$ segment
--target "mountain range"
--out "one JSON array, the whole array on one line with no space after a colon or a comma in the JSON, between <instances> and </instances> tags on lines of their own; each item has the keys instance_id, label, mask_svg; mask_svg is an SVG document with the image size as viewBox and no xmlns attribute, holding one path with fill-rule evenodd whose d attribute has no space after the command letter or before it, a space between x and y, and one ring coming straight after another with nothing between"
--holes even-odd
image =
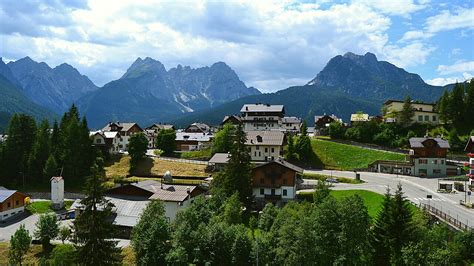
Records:
<instances>
[{"instance_id":1,"label":"mountain range","mask_svg":"<svg viewBox=\"0 0 474 266\"><path fill-rule=\"evenodd\" d=\"M288 115L303 117L311 125L315 115L328 114L335 114L348 122L351 114L360 111L374 115L379 114L383 103L388 99L395 99L402 100L409 94L413 99L428 102L433 102L437 101L445 89L451 89L454 85L440 86L433 86L425 83L419 75L410 73L386 61L378 61L374 54L357 55L349 52L343 55L339 55L331 59L324 68L317 76L305 85L292 87L273 93L245 97L222 105L216 108L179 117L171 122L175 124L182 126L194 121L206 122L212 124L219 124L225 115L237 114L244 103L257 103L284 104Z\"/></svg>"},{"instance_id":2,"label":"mountain range","mask_svg":"<svg viewBox=\"0 0 474 266\"><path fill-rule=\"evenodd\" d=\"M73 67L65 63L53 68L42 62L38 63L28 57L6 64L0 62L1 89L10 91L1 95L16 95L11 99L21 99L16 106L9 104L8 112L24 112L26 107L35 109L28 111L38 117L51 116L47 109L52 110L59 115L73 103L77 104L81 113L86 115L90 126L95 129L110 121L134 121L144 125L159 122L172 122L181 126L197 121L218 124L225 115L238 113L243 103L257 103L284 104L287 114L301 117L312 123L313 116L324 113L335 114L346 120L355 112L360 110L373 115L380 113L381 104L388 99L403 99L408 95L417 100L433 102L438 99L445 89L450 89L452 85L441 87L427 84L416 74L410 73L388 62L378 60L374 54L357 55L349 52L332 58L317 76L304 85L291 87L277 92L263 94L255 88L246 86L229 66L223 62L218 62L208 67L194 68L179 65L168 70L158 61L148 57L136 59L123 76L99 88Z\"/></svg>"},{"instance_id":3,"label":"mountain range","mask_svg":"<svg viewBox=\"0 0 474 266\"><path fill-rule=\"evenodd\" d=\"M169 120L174 116L185 113L212 108L226 102L250 95L261 94L258 90L252 87L247 87L230 67L222 62L215 63L211 66L194 69L188 66L183 67L180 65L167 71L161 62L148 57L144 59L139 58L131 65L123 76L119 79L108 83L98 90L88 94L77 102L79 107L86 115L91 126L98 127L107 122L116 120L125 121L136 121L140 123L150 124L162 120Z\"/></svg>"}]
</instances>

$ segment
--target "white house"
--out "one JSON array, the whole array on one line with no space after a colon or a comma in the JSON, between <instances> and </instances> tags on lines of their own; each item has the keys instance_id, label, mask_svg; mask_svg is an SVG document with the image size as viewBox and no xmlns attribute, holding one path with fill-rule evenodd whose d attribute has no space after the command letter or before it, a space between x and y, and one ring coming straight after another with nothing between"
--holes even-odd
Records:
<instances>
[{"instance_id":1,"label":"white house","mask_svg":"<svg viewBox=\"0 0 474 266\"><path fill-rule=\"evenodd\" d=\"M51 194L52 208L57 210L58 209L62 209L64 206L64 179L60 176L56 177L53 177L50 179L51 183Z\"/></svg>"},{"instance_id":2,"label":"white house","mask_svg":"<svg viewBox=\"0 0 474 266\"><path fill-rule=\"evenodd\" d=\"M436 125L439 124L439 114L434 111L434 104L419 102L412 102L411 105L414 112L412 119L411 119L413 123L417 122L418 123L427 123ZM388 100L384 103L383 108L386 112L384 116L386 122L397 122L397 114L403 110L404 101L394 100Z\"/></svg>"},{"instance_id":3,"label":"white house","mask_svg":"<svg viewBox=\"0 0 474 266\"><path fill-rule=\"evenodd\" d=\"M143 132L143 129L136 123L129 123L111 122L102 129L103 132L118 132L120 138L119 139L118 148L121 150L127 150L128 148L129 139L132 135Z\"/></svg>"},{"instance_id":4,"label":"white house","mask_svg":"<svg viewBox=\"0 0 474 266\"><path fill-rule=\"evenodd\" d=\"M283 153L283 147L285 139L285 134L280 131L247 131L247 139L246 144L250 149L250 153L252 161L272 161L280 157Z\"/></svg>"},{"instance_id":5,"label":"white house","mask_svg":"<svg viewBox=\"0 0 474 266\"><path fill-rule=\"evenodd\" d=\"M208 148L212 145L212 140L215 136L211 133L191 132L176 132L176 151L194 151L203 149Z\"/></svg>"},{"instance_id":6,"label":"white house","mask_svg":"<svg viewBox=\"0 0 474 266\"><path fill-rule=\"evenodd\" d=\"M284 132L295 133L300 133L302 124L302 119L294 116L290 116L292 117L283 117L281 123L281 128Z\"/></svg>"}]
</instances>

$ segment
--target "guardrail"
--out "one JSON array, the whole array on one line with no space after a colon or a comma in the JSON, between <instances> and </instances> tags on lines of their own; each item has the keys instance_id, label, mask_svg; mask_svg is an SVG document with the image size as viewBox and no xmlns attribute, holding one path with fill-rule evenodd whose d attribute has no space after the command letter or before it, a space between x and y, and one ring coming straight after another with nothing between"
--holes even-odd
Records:
<instances>
[{"instance_id":1,"label":"guardrail","mask_svg":"<svg viewBox=\"0 0 474 266\"><path fill-rule=\"evenodd\" d=\"M474 228L474 227L469 225L469 220L466 220L466 224L457 219L431 205L426 204L424 203L420 203L420 207L424 210L428 212L436 217L452 226L454 228L460 230L473 230Z\"/></svg>"}]
</instances>

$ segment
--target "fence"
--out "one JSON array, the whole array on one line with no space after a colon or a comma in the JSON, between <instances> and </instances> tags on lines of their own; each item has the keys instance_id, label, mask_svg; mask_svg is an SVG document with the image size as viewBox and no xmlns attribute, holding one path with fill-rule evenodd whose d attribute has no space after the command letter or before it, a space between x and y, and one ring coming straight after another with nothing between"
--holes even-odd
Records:
<instances>
[{"instance_id":1,"label":"fence","mask_svg":"<svg viewBox=\"0 0 474 266\"><path fill-rule=\"evenodd\" d=\"M469 222L467 219L466 224L455 218L445 213L433 206L427 204L421 203L420 202L420 207L424 210L428 211L431 214L435 216L441 220L447 223L453 227L460 230L470 230L474 229L472 226L469 226Z\"/></svg>"},{"instance_id":2,"label":"fence","mask_svg":"<svg viewBox=\"0 0 474 266\"><path fill-rule=\"evenodd\" d=\"M157 157L157 159L166 161L179 162L192 164L207 165L208 165L208 161L193 160L185 159L176 158L164 157Z\"/></svg>"}]
</instances>

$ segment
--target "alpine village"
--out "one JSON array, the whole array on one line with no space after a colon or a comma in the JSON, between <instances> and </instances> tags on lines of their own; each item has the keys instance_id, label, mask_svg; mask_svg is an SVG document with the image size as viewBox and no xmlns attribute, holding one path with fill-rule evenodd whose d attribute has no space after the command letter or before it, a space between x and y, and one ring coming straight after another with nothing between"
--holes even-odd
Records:
<instances>
[{"instance_id":1,"label":"alpine village","mask_svg":"<svg viewBox=\"0 0 474 266\"><path fill-rule=\"evenodd\" d=\"M270 92L247 86L230 66L223 62L196 68L178 65L167 70L161 62L149 57L139 57L114 80L99 86L66 62L55 67L28 57L0 60L0 265L462 265L474 265L474 149L474 78L470 77L441 86L428 84L422 78L368 52L360 54L345 52L331 58L314 78L302 84ZM468 33L473 44L472 26Z\"/></svg>"}]
</instances>

